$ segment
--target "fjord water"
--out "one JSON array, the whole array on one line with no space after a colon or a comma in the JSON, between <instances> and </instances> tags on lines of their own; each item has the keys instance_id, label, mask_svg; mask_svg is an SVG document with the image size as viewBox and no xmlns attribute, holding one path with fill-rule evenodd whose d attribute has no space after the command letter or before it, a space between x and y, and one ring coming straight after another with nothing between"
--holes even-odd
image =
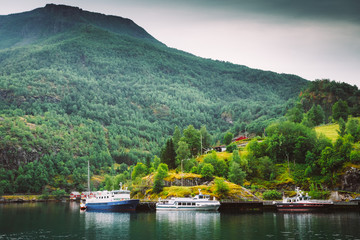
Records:
<instances>
[{"instance_id":1,"label":"fjord water","mask_svg":"<svg viewBox=\"0 0 360 240\"><path fill-rule=\"evenodd\" d=\"M0 204L0 239L360 239L360 212L343 212L314 214L308 213L293 214L279 213L259 213L253 214L243 213L233 214L213 212L162 212L140 213L117 213L83 212L79 210L79 203L33 203L11 204Z\"/></svg>"}]
</instances>

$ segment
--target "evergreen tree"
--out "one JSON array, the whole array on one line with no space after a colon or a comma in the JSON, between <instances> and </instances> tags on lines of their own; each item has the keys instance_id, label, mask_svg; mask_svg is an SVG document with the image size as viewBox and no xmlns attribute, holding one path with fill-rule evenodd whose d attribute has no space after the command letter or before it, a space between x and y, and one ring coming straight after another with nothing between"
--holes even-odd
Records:
<instances>
[{"instance_id":1,"label":"evergreen tree","mask_svg":"<svg viewBox=\"0 0 360 240\"><path fill-rule=\"evenodd\" d=\"M346 124L342 117L340 117L338 121L339 126L339 130L337 130L339 135L339 136L343 137L345 135L346 131Z\"/></svg>"},{"instance_id":2,"label":"evergreen tree","mask_svg":"<svg viewBox=\"0 0 360 240\"><path fill-rule=\"evenodd\" d=\"M234 136L231 132L227 132L224 136L224 143L225 145L229 145L234 137Z\"/></svg>"},{"instance_id":3,"label":"evergreen tree","mask_svg":"<svg viewBox=\"0 0 360 240\"><path fill-rule=\"evenodd\" d=\"M172 139L173 141L175 151L176 150L177 150L179 146L179 142L182 136L181 137L181 132L178 126L175 126L175 128Z\"/></svg>"},{"instance_id":4,"label":"evergreen tree","mask_svg":"<svg viewBox=\"0 0 360 240\"><path fill-rule=\"evenodd\" d=\"M347 102L342 100L340 100L334 104L332 108L332 112L333 118L334 119L337 121L341 118L346 122L348 118L349 112L349 108Z\"/></svg>"},{"instance_id":5,"label":"evergreen tree","mask_svg":"<svg viewBox=\"0 0 360 240\"><path fill-rule=\"evenodd\" d=\"M163 163L167 164L170 169L175 169L176 167L176 151L175 153L173 142L171 138L170 137L167 141L165 146L162 151L161 155L161 159Z\"/></svg>"},{"instance_id":6,"label":"evergreen tree","mask_svg":"<svg viewBox=\"0 0 360 240\"><path fill-rule=\"evenodd\" d=\"M207 131L206 126L202 126L200 129L201 139L202 144L202 148L203 148L207 149L206 148L210 147L211 143L211 136Z\"/></svg>"},{"instance_id":7,"label":"evergreen tree","mask_svg":"<svg viewBox=\"0 0 360 240\"><path fill-rule=\"evenodd\" d=\"M319 125L324 123L325 117L325 113L322 107L320 106L322 105L317 105L314 113L316 121L316 124Z\"/></svg>"},{"instance_id":8,"label":"evergreen tree","mask_svg":"<svg viewBox=\"0 0 360 240\"><path fill-rule=\"evenodd\" d=\"M314 126L316 126L324 123L324 121L325 115L323 110L321 106L319 105L313 105L311 109L307 112L308 120L312 122Z\"/></svg>"},{"instance_id":9,"label":"evergreen tree","mask_svg":"<svg viewBox=\"0 0 360 240\"><path fill-rule=\"evenodd\" d=\"M146 156L146 166L149 170L151 167L151 157L150 156Z\"/></svg>"}]
</instances>

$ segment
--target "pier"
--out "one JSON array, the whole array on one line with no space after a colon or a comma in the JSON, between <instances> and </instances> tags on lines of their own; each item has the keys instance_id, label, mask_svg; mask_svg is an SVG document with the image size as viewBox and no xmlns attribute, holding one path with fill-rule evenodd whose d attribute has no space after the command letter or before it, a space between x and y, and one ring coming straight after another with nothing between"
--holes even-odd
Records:
<instances>
[{"instance_id":1,"label":"pier","mask_svg":"<svg viewBox=\"0 0 360 240\"><path fill-rule=\"evenodd\" d=\"M255 213L264 212L276 212L277 210L276 206L274 205L272 201L242 201L222 200L220 205L219 212L230 213L239 213L243 212L244 213L251 212ZM334 204L329 206L330 207L325 210L330 211L360 211L360 206L358 202L334 202ZM141 200L136 209L137 212L149 212L156 211L156 201Z\"/></svg>"}]
</instances>

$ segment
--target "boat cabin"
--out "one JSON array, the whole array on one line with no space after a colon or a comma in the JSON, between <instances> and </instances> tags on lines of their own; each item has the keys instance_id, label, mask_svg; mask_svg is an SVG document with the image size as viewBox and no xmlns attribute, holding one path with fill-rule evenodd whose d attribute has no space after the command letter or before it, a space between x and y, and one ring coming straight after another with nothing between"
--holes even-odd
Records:
<instances>
[{"instance_id":1,"label":"boat cabin","mask_svg":"<svg viewBox=\"0 0 360 240\"><path fill-rule=\"evenodd\" d=\"M175 202L175 205L182 206L194 206L197 204L194 202L184 202L178 201L180 202Z\"/></svg>"},{"instance_id":2,"label":"boat cabin","mask_svg":"<svg viewBox=\"0 0 360 240\"><path fill-rule=\"evenodd\" d=\"M309 201L311 197L307 195L309 194L307 192L305 196L303 195L303 191L300 190L298 186L296 189L295 187L296 195L295 197L291 197L283 198L283 203L291 203L302 202Z\"/></svg>"},{"instance_id":3,"label":"boat cabin","mask_svg":"<svg viewBox=\"0 0 360 240\"><path fill-rule=\"evenodd\" d=\"M210 199L210 195L204 195L200 194L198 195L197 195L193 198L196 199Z\"/></svg>"}]
</instances>

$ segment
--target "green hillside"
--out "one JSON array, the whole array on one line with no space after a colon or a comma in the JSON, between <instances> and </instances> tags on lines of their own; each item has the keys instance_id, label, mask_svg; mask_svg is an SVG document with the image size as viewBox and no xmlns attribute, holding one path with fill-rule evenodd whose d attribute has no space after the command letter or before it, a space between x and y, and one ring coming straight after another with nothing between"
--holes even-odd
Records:
<instances>
[{"instance_id":1,"label":"green hillside","mask_svg":"<svg viewBox=\"0 0 360 240\"><path fill-rule=\"evenodd\" d=\"M50 184L70 188L74 182L81 183L85 170L75 174L74 169L82 169L88 159L98 171L114 162L131 165L160 154L161 147L173 132L175 125L184 130L190 123L197 129L204 125L212 136L212 143L222 139L226 130L237 134L242 131L261 133L269 123L284 115L286 108L306 85L307 81L297 76L258 70L225 62L203 59L181 51L169 48L154 38L143 29L128 19L83 11L77 8L52 4L29 12L4 16L0 16L0 160L1 168L13 170L1 176L13 184L24 171L33 173L31 164L53 164L53 172L47 172L39 185ZM11 189L4 186L5 191L18 191L26 189ZM31 184L31 177L19 180Z\"/></svg>"}]
</instances>

